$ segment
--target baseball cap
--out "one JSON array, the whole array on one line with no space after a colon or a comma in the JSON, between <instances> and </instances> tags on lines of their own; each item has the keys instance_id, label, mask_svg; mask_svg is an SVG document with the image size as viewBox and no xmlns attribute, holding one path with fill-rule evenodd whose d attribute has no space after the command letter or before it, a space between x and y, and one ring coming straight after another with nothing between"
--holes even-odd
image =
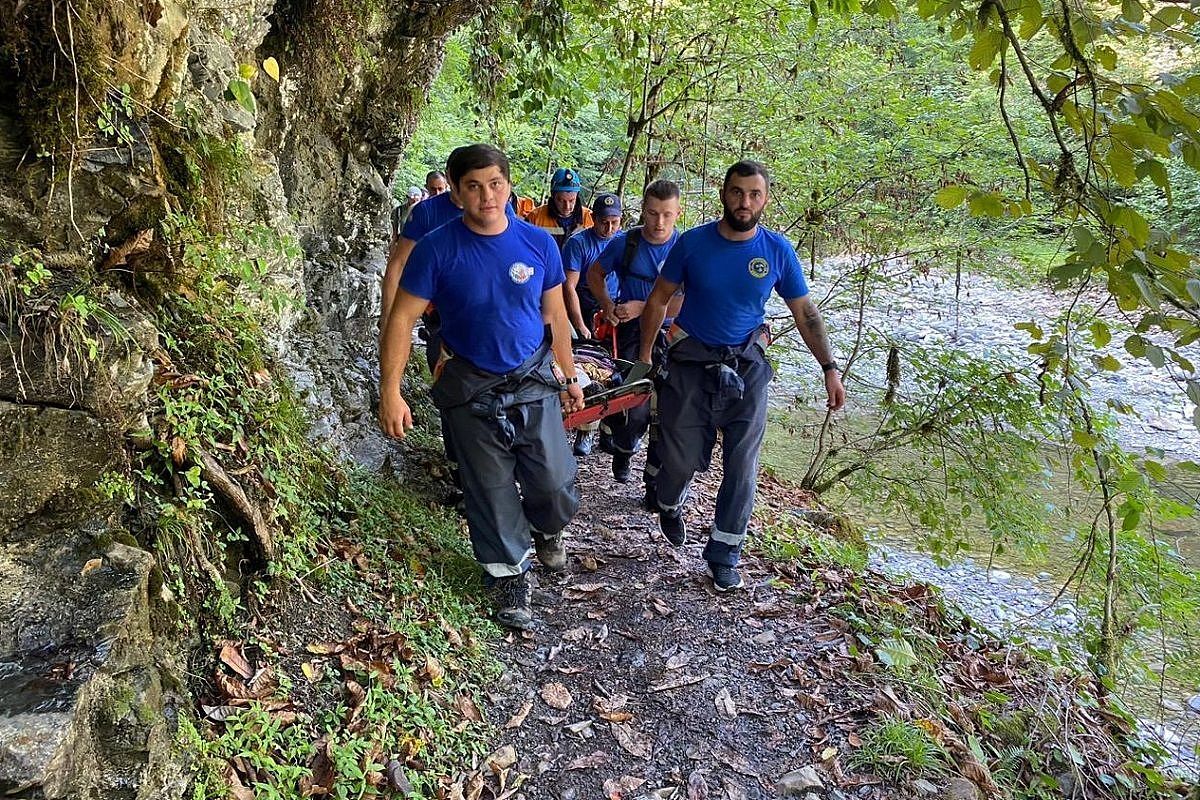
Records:
<instances>
[{"instance_id":1,"label":"baseball cap","mask_svg":"<svg viewBox=\"0 0 1200 800\"><path fill-rule=\"evenodd\" d=\"M578 175L573 169L560 167L554 172L551 183L551 192L579 192L581 188L581 184Z\"/></svg>"},{"instance_id":2,"label":"baseball cap","mask_svg":"<svg viewBox=\"0 0 1200 800\"><path fill-rule=\"evenodd\" d=\"M593 214L597 217L610 216L620 216L622 212L622 204L619 196L612 193L602 193L595 198L592 207Z\"/></svg>"}]
</instances>

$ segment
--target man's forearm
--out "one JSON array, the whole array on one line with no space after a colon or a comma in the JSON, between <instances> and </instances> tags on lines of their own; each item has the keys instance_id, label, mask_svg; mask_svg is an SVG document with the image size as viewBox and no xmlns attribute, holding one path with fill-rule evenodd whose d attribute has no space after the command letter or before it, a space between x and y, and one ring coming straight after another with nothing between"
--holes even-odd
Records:
<instances>
[{"instance_id":1,"label":"man's forearm","mask_svg":"<svg viewBox=\"0 0 1200 800\"><path fill-rule=\"evenodd\" d=\"M602 308L611 304L612 300L608 292L605 273L598 262L588 268L587 273L587 284L598 303Z\"/></svg>"},{"instance_id":2,"label":"man's forearm","mask_svg":"<svg viewBox=\"0 0 1200 800\"><path fill-rule=\"evenodd\" d=\"M553 313L550 318L552 341L551 345L556 362L562 370L566 378L571 378L576 374L571 343L571 335L565 313Z\"/></svg>"},{"instance_id":3,"label":"man's forearm","mask_svg":"<svg viewBox=\"0 0 1200 800\"><path fill-rule=\"evenodd\" d=\"M564 283L564 300L566 307L569 321L575 327L576 331L581 332L585 330L589 330L589 321L583 319L582 312L576 288L578 277L574 283L569 280Z\"/></svg>"},{"instance_id":4,"label":"man's forearm","mask_svg":"<svg viewBox=\"0 0 1200 800\"><path fill-rule=\"evenodd\" d=\"M653 346L666 317L668 301L664 301L658 298L652 293L645 303L640 316L640 324L641 340L639 350L639 361L649 362L652 356Z\"/></svg>"},{"instance_id":5,"label":"man's forearm","mask_svg":"<svg viewBox=\"0 0 1200 800\"><path fill-rule=\"evenodd\" d=\"M822 317L818 308L810 302L803 308L801 313L794 316L798 331L809 350L820 364L828 364L834 360L832 349Z\"/></svg>"},{"instance_id":6,"label":"man's forearm","mask_svg":"<svg viewBox=\"0 0 1200 800\"><path fill-rule=\"evenodd\" d=\"M415 243L401 236L395 239L389 250L387 262L382 284L381 311L381 330L387 325L404 267Z\"/></svg>"},{"instance_id":7,"label":"man's forearm","mask_svg":"<svg viewBox=\"0 0 1200 800\"><path fill-rule=\"evenodd\" d=\"M396 313L389 316L384 330L380 356L380 373L381 393L389 387L398 388L411 354L412 342L412 329L415 324L415 319L404 320L402 314Z\"/></svg>"}]
</instances>

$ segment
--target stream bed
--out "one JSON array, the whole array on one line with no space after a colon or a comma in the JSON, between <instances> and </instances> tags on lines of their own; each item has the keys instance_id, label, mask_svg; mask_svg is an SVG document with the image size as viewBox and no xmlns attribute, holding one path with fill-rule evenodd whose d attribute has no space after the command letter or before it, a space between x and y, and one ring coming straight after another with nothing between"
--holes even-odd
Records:
<instances>
[{"instance_id":1,"label":"stream bed","mask_svg":"<svg viewBox=\"0 0 1200 800\"><path fill-rule=\"evenodd\" d=\"M1075 548L1069 531L1047 557L1027 558L1011 552L998 557L987 551L986 536L973 537L980 549L945 565L921 549L922 529L905 521L883 520L850 502L846 511L863 525L872 548L871 565L888 574L910 576L940 587L946 596L998 635L1067 656L1080 655L1079 641L1084 618L1070 595L1059 596ZM983 274L915 274L872 296L862 318L863 327L900 343L909 354L948 348L993 361L1028 365L1030 334L1014 325L1036 319L1044 327L1071 301L1043 288L1014 288ZM1118 415L1115 434L1123 449L1140 454L1147 448L1165 463L1200 459L1200 432L1192 422L1196 409L1167 371L1128 356L1123 347L1122 319L1101 313L1113 329L1113 341L1097 355L1112 354L1124 364L1122 370L1096 373L1088 379L1093 409L1108 411L1113 400L1129 405L1134 413ZM777 346L778 378L772 386L773 412L763 456L764 464L793 479L803 473L820 420L823 395L820 373L795 335ZM1125 697L1142 719L1142 735L1159 743L1175 756L1175 768L1194 779L1200 778L1200 687L1173 678L1169 670L1161 683L1126 687ZM848 384L847 416L852 419L873 415L886 380L884 359L867 356L857 361ZM1194 517L1176 521L1166 531L1173 550L1192 569L1200 569L1200 520ZM824 313L836 350L843 353L852 339L859 312L843 298L834 297ZM1172 470L1171 494L1182 503L1195 507L1200 496L1200 481ZM845 271L846 262L822 264L822 271ZM1200 362L1200 348L1192 347L1187 357ZM779 302L770 312L786 317L787 311ZM818 287L833 281L819 274L813 283Z\"/></svg>"}]
</instances>

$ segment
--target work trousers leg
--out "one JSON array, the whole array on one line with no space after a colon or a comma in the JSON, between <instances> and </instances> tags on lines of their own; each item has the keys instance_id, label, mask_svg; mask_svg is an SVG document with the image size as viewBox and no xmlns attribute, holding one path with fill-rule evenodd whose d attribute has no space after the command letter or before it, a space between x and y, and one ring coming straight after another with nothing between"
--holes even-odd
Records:
<instances>
[{"instance_id":1,"label":"work trousers leg","mask_svg":"<svg viewBox=\"0 0 1200 800\"><path fill-rule=\"evenodd\" d=\"M614 455L630 455L640 450L642 437L646 434L649 426L651 413L649 404L645 404L605 418L601 426L603 449ZM619 324L617 334L618 357L628 361L637 361L640 349L640 320L635 319Z\"/></svg>"},{"instance_id":2,"label":"work trousers leg","mask_svg":"<svg viewBox=\"0 0 1200 800\"><path fill-rule=\"evenodd\" d=\"M654 452L658 467L655 482L658 506L661 511L672 514L681 510L694 474L708 463L716 437L716 423L712 413L710 393L706 389L705 364L668 362L668 374L657 384L659 432Z\"/></svg>"},{"instance_id":3,"label":"work trousers leg","mask_svg":"<svg viewBox=\"0 0 1200 800\"><path fill-rule=\"evenodd\" d=\"M716 421L722 437L723 477L717 496L714 522L703 557L710 563L736 566L746 537L756 492L760 450L766 427L768 386L772 376L771 366L764 360L739 363L738 372L745 385L742 398L719 410Z\"/></svg>"},{"instance_id":4,"label":"work trousers leg","mask_svg":"<svg viewBox=\"0 0 1200 800\"><path fill-rule=\"evenodd\" d=\"M453 434L444 412L439 411L440 425L445 456L448 462L451 479L457 488L462 489L462 484L459 472L458 460L453 443ZM435 374L435 369L441 354L441 345L440 324L426 321L425 328L426 359L431 377Z\"/></svg>"},{"instance_id":5,"label":"work trousers leg","mask_svg":"<svg viewBox=\"0 0 1200 800\"><path fill-rule=\"evenodd\" d=\"M459 443L460 469L469 532L475 557L487 574L497 578L525 572L531 552L531 528L547 536L559 533L576 513L579 502L575 482L576 464L570 452L562 422L560 401L556 395L541 400L512 407L506 411L516 433L511 447L504 442L495 420L474 415L466 405L446 410L445 417L455 442Z\"/></svg>"}]
</instances>

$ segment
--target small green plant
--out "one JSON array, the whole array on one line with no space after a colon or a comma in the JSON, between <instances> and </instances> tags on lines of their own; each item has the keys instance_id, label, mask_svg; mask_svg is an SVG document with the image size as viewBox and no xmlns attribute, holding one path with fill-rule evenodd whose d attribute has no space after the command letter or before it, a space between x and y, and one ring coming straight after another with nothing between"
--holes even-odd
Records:
<instances>
[{"instance_id":1,"label":"small green plant","mask_svg":"<svg viewBox=\"0 0 1200 800\"><path fill-rule=\"evenodd\" d=\"M99 106L96 123L99 131L127 145L135 142L131 126L131 121L134 117L134 108L131 96L131 87L126 82L117 90L110 92L104 102Z\"/></svg>"},{"instance_id":2,"label":"small green plant","mask_svg":"<svg viewBox=\"0 0 1200 800\"><path fill-rule=\"evenodd\" d=\"M902 779L944 774L950 770L949 754L927 731L913 723L893 718L888 718L870 725L862 735L862 744L853 754L849 761L851 767L870 771L891 783L899 783Z\"/></svg>"},{"instance_id":3,"label":"small green plant","mask_svg":"<svg viewBox=\"0 0 1200 800\"><path fill-rule=\"evenodd\" d=\"M819 563L827 564L859 572L866 568L868 560L867 549L862 542L843 539L827 530L810 525L798 519L790 524L776 515L764 520L763 530L757 541L758 548L765 555L776 560L787 561L807 558Z\"/></svg>"},{"instance_id":4,"label":"small green plant","mask_svg":"<svg viewBox=\"0 0 1200 800\"><path fill-rule=\"evenodd\" d=\"M131 478L120 472L110 470L103 473L95 485L95 489L105 498L129 506L135 505L136 497L136 488Z\"/></svg>"},{"instance_id":5,"label":"small green plant","mask_svg":"<svg viewBox=\"0 0 1200 800\"><path fill-rule=\"evenodd\" d=\"M33 258L25 259L19 253L11 258L10 262L14 268L24 267L23 276L17 283L18 290L27 298L40 289L51 278L51 273L40 259Z\"/></svg>"}]
</instances>

